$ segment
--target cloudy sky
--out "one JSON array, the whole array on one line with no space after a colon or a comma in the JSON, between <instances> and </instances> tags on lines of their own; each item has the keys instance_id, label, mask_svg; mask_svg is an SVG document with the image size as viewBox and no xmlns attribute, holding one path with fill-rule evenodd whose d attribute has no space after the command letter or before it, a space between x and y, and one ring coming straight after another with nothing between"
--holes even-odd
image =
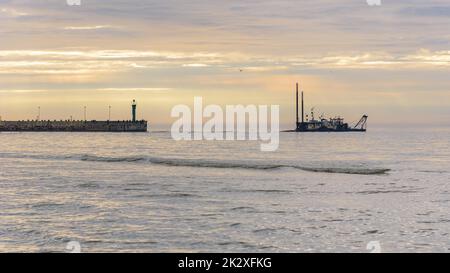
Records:
<instances>
[{"instance_id":1,"label":"cloudy sky","mask_svg":"<svg viewBox=\"0 0 450 273\"><path fill-rule=\"evenodd\" d=\"M140 115L155 124L171 123L170 110L176 104L192 104L194 95L203 96L206 104L281 104L282 123L292 123L294 118L294 84L298 80L306 93L307 105L328 116L343 115L351 122L366 113L373 124L419 123L450 124L450 2L446 0L383 0L381 6L369 6L365 0L157 0L81 0L81 6L68 6L65 0L0 0L0 114L3 119L30 119L36 117L38 105L42 110L41 118L50 119L83 118L83 106L88 106L88 119L107 119L108 105L112 106L113 119L129 118L129 103L134 98L138 100Z\"/></svg>"}]
</instances>

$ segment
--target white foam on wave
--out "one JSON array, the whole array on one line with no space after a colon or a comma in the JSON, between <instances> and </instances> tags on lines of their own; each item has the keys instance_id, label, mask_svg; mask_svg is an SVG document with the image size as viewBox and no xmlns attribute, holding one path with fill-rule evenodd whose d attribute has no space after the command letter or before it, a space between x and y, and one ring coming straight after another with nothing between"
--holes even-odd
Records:
<instances>
[{"instance_id":1,"label":"white foam on wave","mask_svg":"<svg viewBox=\"0 0 450 273\"><path fill-rule=\"evenodd\" d=\"M50 156L31 154L10 154L3 153L0 157L17 158L42 159L49 160L79 160L83 161L112 163L127 162L131 163L136 162L140 162L178 167L216 168L227 169L243 169L266 170L271 170L285 168L291 168L309 172L326 173L354 174L361 175L381 175L386 174L392 169L361 166L321 166L301 165L289 163L276 163L245 160L247 161L237 160L218 160L198 159L176 158L153 157L143 156L126 156L122 157L102 156L83 154L85 155L54 155Z\"/></svg>"},{"instance_id":2,"label":"white foam on wave","mask_svg":"<svg viewBox=\"0 0 450 273\"><path fill-rule=\"evenodd\" d=\"M220 168L233 169L235 168L244 169L267 170L285 168L292 168L308 172L329 173L354 174L363 175L379 175L386 174L391 170L387 168L348 167L323 167L305 166L289 164L276 164L259 162L245 161L234 161L216 160L194 159L167 158L159 157L143 157L139 156L129 157L104 157L88 155L83 155L80 160L86 161L107 162L148 162L152 164L157 164L171 166L209 168Z\"/></svg>"}]
</instances>

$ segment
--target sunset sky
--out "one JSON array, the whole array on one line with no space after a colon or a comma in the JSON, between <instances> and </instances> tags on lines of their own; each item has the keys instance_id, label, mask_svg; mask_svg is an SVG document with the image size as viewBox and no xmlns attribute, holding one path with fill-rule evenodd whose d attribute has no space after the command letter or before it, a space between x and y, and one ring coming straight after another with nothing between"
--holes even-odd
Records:
<instances>
[{"instance_id":1,"label":"sunset sky","mask_svg":"<svg viewBox=\"0 0 450 273\"><path fill-rule=\"evenodd\" d=\"M4 120L29 119L36 118L38 105L42 109L41 119L83 118L83 106L88 106L88 119L108 119L108 105L112 105L113 119L125 119L130 117L129 105L133 98L138 101L140 117L154 124L171 124L170 109L177 104L193 104L193 96L203 96L205 104L280 104L282 124L294 123L294 84L298 80L305 93L308 108L315 106L318 113L328 116L343 115L350 122L357 120L363 114L369 114L369 122L375 124L418 123L450 124L450 0L383 0L381 6L369 6L365 0L239 0L139 0L82 0L82 6L68 6L65 0L29 1L21 0L0 0L0 115Z\"/></svg>"}]
</instances>

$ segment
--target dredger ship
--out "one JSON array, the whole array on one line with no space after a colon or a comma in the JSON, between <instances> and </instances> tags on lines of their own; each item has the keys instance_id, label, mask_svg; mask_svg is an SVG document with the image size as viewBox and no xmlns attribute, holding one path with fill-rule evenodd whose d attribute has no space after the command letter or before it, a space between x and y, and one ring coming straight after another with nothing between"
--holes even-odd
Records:
<instances>
[{"instance_id":1,"label":"dredger ship","mask_svg":"<svg viewBox=\"0 0 450 273\"><path fill-rule=\"evenodd\" d=\"M367 122L368 116L364 114L355 126L351 126L347 123L345 123L343 118L339 117L331 118L327 119L323 117L318 118L320 119L315 119L314 112L314 108L311 109L311 115L309 116L304 114L304 95L302 90L301 95L301 122L299 116L299 86L297 82L296 89L296 129L292 132L366 132L367 128Z\"/></svg>"},{"instance_id":2,"label":"dredger ship","mask_svg":"<svg viewBox=\"0 0 450 273\"><path fill-rule=\"evenodd\" d=\"M38 117L36 120L18 121L4 121L0 120L0 132L75 132L147 132L147 121L143 120L136 120L136 111L137 105L135 100L132 101L132 120L116 121L107 120L105 121L90 120L92 121L84 120L59 120L61 121L53 120L42 120Z\"/></svg>"}]
</instances>

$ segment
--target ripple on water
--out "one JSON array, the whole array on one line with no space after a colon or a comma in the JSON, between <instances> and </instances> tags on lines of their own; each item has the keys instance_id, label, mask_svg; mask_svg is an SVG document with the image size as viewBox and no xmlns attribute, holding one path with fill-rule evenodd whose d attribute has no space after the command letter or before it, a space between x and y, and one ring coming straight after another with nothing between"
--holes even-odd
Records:
<instances>
[{"instance_id":1,"label":"ripple on water","mask_svg":"<svg viewBox=\"0 0 450 273\"><path fill-rule=\"evenodd\" d=\"M80 188L87 188L89 189L100 188L100 185L96 183L90 182L86 183L84 183L76 185Z\"/></svg>"},{"instance_id":2,"label":"ripple on water","mask_svg":"<svg viewBox=\"0 0 450 273\"><path fill-rule=\"evenodd\" d=\"M31 208L38 209L49 209L61 207L65 206L67 204L61 203L44 202L40 202L40 203L33 204L32 203Z\"/></svg>"},{"instance_id":3,"label":"ripple on water","mask_svg":"<svg viewBox=\"0 0 450 273\"><path fill-rule=\"evenodd\" d=\"M259 211L256 208L244 206L239 206L241 207L236 207L229 209L232 211L236 211L248 213L255 213Z\"/></svg>"},{"instance_id":4,"label":"ripple on water","mask_svg":"<svg viewBox=\"0 0 450 273\"><path fill-rule=\"evenodd\" d=\"M203 196L195 194L185 193L169 193L165 194L144 194L134 195L130 197L139 198L202 198Z\"/></svg>"}]
</instances>

